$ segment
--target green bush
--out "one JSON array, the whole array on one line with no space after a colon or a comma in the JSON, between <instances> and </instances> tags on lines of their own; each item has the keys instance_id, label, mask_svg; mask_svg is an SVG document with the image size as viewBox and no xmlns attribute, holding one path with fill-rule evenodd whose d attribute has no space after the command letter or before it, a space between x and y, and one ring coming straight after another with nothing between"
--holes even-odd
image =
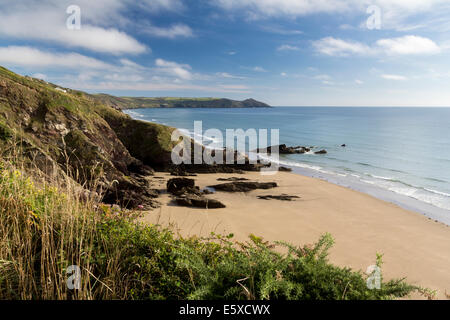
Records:
<instances>
[{"instance_id":1,"label":"green bush","mask_svg":"<svg viewBox=\"0 0 450 320\"><path fill-rule=\"evenodd\" d=\"M285 243L270 244L253 235L247 243L234 242L232 235L222 236L213 234L207 239L193 237L187 239L176 237L170 231L157 226L139 225L132 214L116 208L83 199L77 190L67 185L55 187L46 185L38 186L20 170L4 162L0 168L0 299L206 299L261 300L266 299L325 300L356 299L392 299L405 296L418 289L401 280L382 282L380 290L369 290L366 285L367 275L330 264L327 260L328 251L334 243L332 237L326 234L313 246L296 247ZM70 291L66 285L66 268L71 265L78 265L82 271L81 290Z\"/></svg>"}]
</instances>

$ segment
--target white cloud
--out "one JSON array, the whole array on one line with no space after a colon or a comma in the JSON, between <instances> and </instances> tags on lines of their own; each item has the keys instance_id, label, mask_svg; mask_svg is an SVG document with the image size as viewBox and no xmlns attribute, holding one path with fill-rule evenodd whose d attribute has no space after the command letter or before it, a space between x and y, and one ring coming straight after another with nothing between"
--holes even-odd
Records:
<instances>
[{"instance_id":1,"label":"white cloud","mask_svg":"<svg viewBox=\"0 0 450 320\"><path fill-rule=\"evenodd\" d=\"M180 11L185 8L181 0L144 0L139 2L132 0L78 0L74 3L81 8L81 30L67 30L66 21L69 15L65 12L70 2L55 0L29 0L25 1L7 0L2 0L0 4L0 37L12 39L45 41L73 48L73 47L86 49L98 52L114 54L139 54L149 50L146 46L120 28L135 25L142 26L142 21L135 21L129 18L128 11L133 10L144 10L150 13L156 13L163 10L170 11ZM193 31L188 27L180 24L176 24L168 28L153 27L149 32L157 36L173 38L179 36L191 36Z\"/></svg>"},{"instance_id":2,"label":"white cloud","mask_svg":"<svg viewBox=\"0 0 450 320\"><path fill-rule=\"evenodd\" d=\"M382 78L388 80L400 81L404 81L408 80L408 78L404 76L391 74L385 74L381 75Z\"/></svg>"},{"instance_id":3,"label":"white cloud","mask_svg":"<svg viewBox=\"0 0 450 320\"><path fill-rule=\"evenodd\" d=\"M277 48L278 51L299 51L302 50L298 47L290 45L285 45L287 44L283 45L282 45Z\"/></svg>"},{"instance_id":4,"label":"white cloud","mask_svg":"<svg viewBox=\"0 0 450 320\"><path fill-rule=\"evenodd\" d=\"M264 67L257 66L253 67L249 67L251 68L245 67L245 69L248 69L255 72L266 72L268 71L263 68Z\"/></svg>"},{"instance_id":5,"label":"white cloud","mask_svg":"<svg viewBox=\"0 0 450 320\"><path fill-rule=\"evenodd\" d=\"M139 75L133 74L127 75L129 74L121 74L115 73L113 74L109 74L105 75L104 79L113 81L130 82L137 82L145 80L143 79L145 78Z\"/></svg>"},{"instance_id":6,"label":"white cloud","mask_svg":"<svg viewBox=\"0 0 450 320\"><path fill-rule=\"evenodd\" d=\"M146 46L140 43L132 37L114 28L106 28L85 24L81 24L81 30L69 30L66 26L66 18L65 11L58 12L54 10L36 9L39 11L28 10L13 12L9 12L0 11L0 36L9 38L20 39L28 39L52 42L64 45L70 47L77 47L100 52L116 54L129 53L135 54L146 52Z\"/></svg>"},{"instance_id":7,"label":"white cloud","mask_svg":"<svg viewBox=\"0 0 450 320\"><path fill-rule=\"evenodd\" d=\"M365 83L361 80L357 79L355 81L356 84L361 85Z\"/></svg>"},{"instance_id":8,"label":"white cloud","mask_svg":"<svg viewBox=\"0 0 450 320\"><path fill-rule=\"evenodd\" d=\"M313 42L313 46L319 53L331 56L367 55L375 55L379 54L394 55L419 55L436 54L441 52L441 48L436 43L430 39L422 37L409 35L403 37L383 39L378 40L375 45L371 46L358 42L339 39L331 37L324 38Z\"/></svg>"},{"instance_id":9,"label":"white cloud","mask_svg":"<svg viewBox=\"0 0 450 320\"><path fill-rule=\"evenodd\" d=\"M358 42L344 40L331 37L326 37L313 43L314 48L319 52L326 55L333 56L347 56L352 54L363 55L371 53L371 49L368 46Z\"/></svg>"},{"instance_id":10,"label":"white cloud","mask_svg":"<svg viewBox=\"0 0 450 320\"><path fill-rule=\"evenodd\" d=\"M236 9L241 10L246 10L250 12L255 16L258 13L264 16L280 16L284 15L291 16L297 16L321 12L331 12L342 11L348 9L349 1L335 0L323 0L319 1L301 0L213 0L216 4L225 9L230 10Z\"/></svg>"},{"instance_id":11,"label":"white cloud","mask_svg":"<svg viewBox=\"0 0 450 320\"><path fill-rule=\"evenodd\" d=\"M287 73L283 72L280 74L282 77L286 77L287 75Z\"/></svg>"},{"instance_id":12,"label":"white cloud","mask_svg":"<svg viewBox=\"0 0 450 320\"><path fill-rule=\"evenodd\" d=\"M168 74L173 75L180 78L184 80L191 80L193 77L192 73L190 72L191 68L189 65L183 64L179 64L175 62L167 61L162 59L158 59L155 61L155 65L160 68L160 70Z\"/></svg>"},{"instance_id":13,"label":"white cloud","mask_svg":"<svg viewBox=\"0 0 450 320\"><path fill-rule=\"evenodd\" d=\"M321 74L323 75L318 75L313 78L317 80L322 80L327 81L325 80L330 80L332 79L331 76L330 76L326 74Z\"/></svg>"},{"instance_id":14,"label":"white cloud","mask_svg":"<svg viewBox=\"0 0 450 320\"><path fill-rule=\"evenodd\" d=\"M10 66L41 67L61 67L77 69L78 68L102 69L109 68L114 67L99 60L76 53L53 53L25 46L10 46L6 47L0 47L0 63Z\"/></svg>"},{"instance_id":15,"label":"white cloud","mask_svg":"<svg viewBox=\"0 0 450 320\"><path fill-rule=\"evenodd\" d=\"M138 83L120 82L115 82L103 81L105 82L85 83L81 83L77 84L77 88L83 90L94 90L98 92L109 90L120 90L144 92L145 91L155 91L159 92L164 91L184 91L188 90L192 92L196 91L199 92L233 93L249 93L249 88L245 86L221 85L212 85L208 86L191 84L184 84L163 82L159 83L155 81L142 82ZM158 80L156 77L154 80Z\"/></svg>"},{"instance_id":16,"label":"white cloud","mask_svg":"<svg viewBox=\"0 0 450 320\"><path fill-rule=\"evenodd\" d=\"M216 75L223 78L232 79L246 79L245 77L237 76L230 74L226 72L218 72L220 73L216 73Z\"/></svg>"},{"instance_id":17,"label":"white cloud","mask_svg":"<svg viewBox=\"0 0 450 320\"><path fill-rule=\"evenodd\" d=\"M377 45L382 48L387 54L392 55L400 55L423 54L433 54L440 53L441 51L440 47L433 41L427 38L416 36L404 36L404 37L389 39L382 39L377 41Z\"/></svg>"},{"instance_id":18,"label":"white cloud","mask_svg":"<svg viewBox=\"0 0 450 320\"><path fill-rule=\"evenodd\" d=\"M215 4L227 10L245 10L258 12L262 15L269 16L280 16L284 15L291 16L300 16L317 13L327 13L351 11L357 11L364 12L369 5L377 5L389 16L398 15L400 11L404 14L411 13L417 13L421 11L427 11L431 10L437 6L448 3L448 0L322 0L318 1L304 0L212 0Z\"/></svg>"},{"instance_id":19,"label":"white cloud","mask_svg":"<svg viewBox=\"0 0 450 320\"><path fill-rule=\"evenodd\" d=\"M187 38L195 36L194 35L193 31L189 26L182 24L177 24L171 26L167 28L158 27L154 26L150 26L144 29L143 32L149 34L153 36L172 39L179 37L183 37Z\"/></svg>"},{"instance_id":20,"label":"white cloud","mask_svg":"<svg viewBox=\"0 0 450 320\"><path fill-rule=\"evenodd\" d=\"M249 19L259 19L269 17L287 17L291 18L320 13L356 13L366 18L366 9L371 5L376 5L382 10L382 28L387 29L394 29L398 30L411 28L409 19L414 17L416 21L413 25L414 29L417 25L427 25L430 21L435 20L430 18L445 16L445 20L439 22L437 26L448 25L448 15L450 11L448 4L448 0L318 0L314 1L310 0L211 0L215 5L227 10L233 11L239 13L243 12ZM442 33L443 28L440 28Z\"/></svg>"}]
</instances>

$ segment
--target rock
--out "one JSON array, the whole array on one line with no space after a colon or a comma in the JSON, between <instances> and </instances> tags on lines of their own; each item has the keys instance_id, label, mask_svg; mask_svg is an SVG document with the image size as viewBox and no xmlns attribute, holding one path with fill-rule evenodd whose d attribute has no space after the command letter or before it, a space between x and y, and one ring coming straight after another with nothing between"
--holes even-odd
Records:
<instances>
[{"instance_id":1,"label":"rock","mask_svg":"<svg viewBox=\"0 0 450 320\"><path fill-rule=\"evenodd\" d=\"M170 170L171 176L176 176L185 177L192 176L190 177L197 176L197 175L193 173L189 173L184 170L179 168L180 167L173 168L175 169Z\"/></svg>"},{"instance_id":2,"label":"rock","mask_svg":"<svg viewBox=\"0 0 450 320\"><path fill-rule=\"evenodd\" d=\"M342 144L341 147L346 147L346 144Z\"/></svg>"},{"instance_id":3,"label":"rock","mask_svg":"<svg viewBox=\"0 0 450 320\"><path fill-rule=\"evenodd\" d=\"M174 194L178 193L184 189L191 188L189 189L194 189L195 187L195 182L193 179L183 178L173 178L175 179L170 179L167 183L167 191L172 194Z\"/></svg>"},{"instance_id":4,"label":"rock","mask_svg":"<svg viewBox=\"0 0 450 320\"><path fill-rule=\"evenodd\" d=\"M259 199L268 200L273 200L288 201L292 201L293 199L297 199L301 198L297 196L292 196L284 194L280 195L272 195L258 196Z\"/></svg>"},{"instance_id":5,"label":"rock","mask_svg":"<svg viewBox=\"0 0 450 320\"><path fill-rule=\"evenodd\" d=\"M311 151L311 148L305 147L303 146L289 147L284 144L277 146L271 146L267 148L257 150L258 153L266 153L271 154L273 150L277 148L278 146L278 153L281 154L303 154Z\"/></svg>"},{"instance_id":6,"label":"rock","mask_svg":"<svg viewBox=\"0 0 450 320\"><path fill-rule=\"evenodd\" d=\"M205 189L201 192L205 195L215 194L214 193L214 192L208 189Z\"/></svg>"},{"instance_id":7,"label":"rock","mask_svg":"<svg viewBox=\"0 0 450 320\"><path fill-rule=\"evenodd\" d=\"M314 153L318 155L323 154L327 154L327 151L325 150L321 150Z\"/></svg>"},{"instance_id":8,"label":"rock","mask_svg":"<svg viewBox=\"0 0 450 320\"><path fill-rule=\"evenodd\" d=\"M211 186L210 187L215 189L216 190L228 192L247 192L258 189L269 189L274 188L278 186L277 183L273 182L264 183L254 182L232 182L228 183Z\"/></svg>"},{"instance_id":9,"label":"rock","mask_svg":"<svg viewBox=\"0 0 450 320\"><path fill-rule=\"evenodd\" d=\"M279 171L282 172L292 172L292 169L291 168L283 167L279 167Z\"/></svg>"},{"instance_id":10,"label":"rock","mask_svg":"<svg viewBox=\"0 0 450 320\"><path fill-rule=\"evenodd\" d=\"M218 178L217 181L227 181L232 182L243 181L247 181L250 179L242 178L232 177L230 178Z\"/></svg>"},{"instance_id":11,"label":"rock","mask_svg":"<svg viewBox=\"0 0 450 320\"><path fill-rule=\"evenodd\" d=\"M194 195L186 195L184 196L175 198L178 205L183 206L200 208L211 209L223 208L227 207L224 204L217 200L211 199L206 198L206 197Z\"/></svg>"}]
</instances>

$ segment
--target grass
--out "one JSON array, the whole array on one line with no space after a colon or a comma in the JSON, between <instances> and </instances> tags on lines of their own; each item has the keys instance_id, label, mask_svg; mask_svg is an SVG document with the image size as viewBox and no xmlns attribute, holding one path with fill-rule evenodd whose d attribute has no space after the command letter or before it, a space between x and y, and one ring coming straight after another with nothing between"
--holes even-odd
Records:
<instances>
[{"instance_id":1,"label":"grass","mask_svg":"<svg viewBox=\"0 0 450 320\"><path fill-rule=\"evenodd\" d=\"M0 299L238 299L243 300L266 299L327 300L368 299L391 299L405 296L419 289L401 280L383 281L379 290L369 290L366 285L367 275L330 264L327 259L328 251L334 243L332 237L326 233L316 244L302 247L297 247L284 243L270 244L253 235L246 244L234 242L232 235L226 236L212 234L210 238L182 238L158 226L144 226L137 223L133 213L99 203L93 198L88 197L69 180L36 183L17 159L12 162L10 158L1 160L0 175ZM80 290L70 290L67 286L67 268L73 265L79 266L81 273ZM275 250L276 246L285 247L286 254L282 254Z\"/></svg>"}]
</instances>

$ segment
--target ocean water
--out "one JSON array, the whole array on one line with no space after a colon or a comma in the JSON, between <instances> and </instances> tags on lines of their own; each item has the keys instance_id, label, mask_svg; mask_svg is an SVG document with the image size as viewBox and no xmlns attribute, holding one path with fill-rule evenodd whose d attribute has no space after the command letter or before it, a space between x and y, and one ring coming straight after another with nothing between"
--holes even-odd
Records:
<instances>
[{"instance_id":1,"label":"ocean water","mask_svg":"<svg viewBox=\"0 0 450 320\"><path fill-rule=\"evenodd\" d=\"M142 109L125 111L134 118L169 125L192 133L195 121L203 121L203 131L214 127L225 132L226 129L280 129L280 143L290 146L315 146L318 150L323 149L329 151L327 155L304 154L280 156L280 164L293 168L294 172L319 178L360 191L370 194L381 199L395 203L407 209L413 210L450 225L450 108L344 108L322 107L278 107L257 109ZM340 146L346 144L345 148Z\"/></svg>"}]
</instances>

